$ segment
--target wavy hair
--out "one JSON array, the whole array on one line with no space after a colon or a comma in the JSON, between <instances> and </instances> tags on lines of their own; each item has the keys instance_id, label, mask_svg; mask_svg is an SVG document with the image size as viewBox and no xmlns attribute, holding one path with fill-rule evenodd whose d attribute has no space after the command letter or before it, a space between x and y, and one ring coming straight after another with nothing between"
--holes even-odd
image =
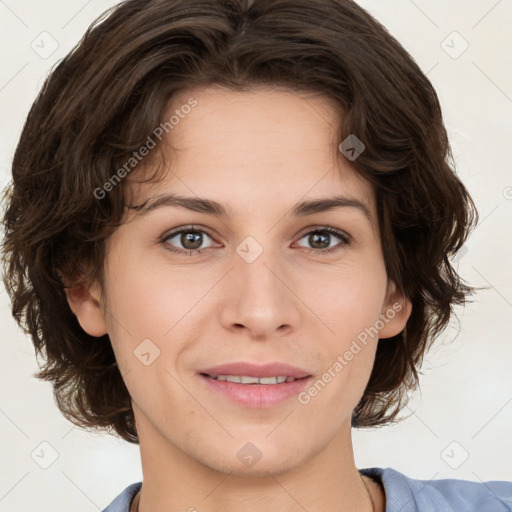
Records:
<instances>
[{"instance_id":1,"label":"wavy hair","mask_svg":"<svg viewBox=\"0 0 512 512\"><path fill-rule=\"evenodd\" d=\"M108 335L98 338L85 333L68 305L62 277L67 276L76 283L96 279L102 284L106 240L120 223L127 203L124 186L117 186L101 198L94 192L142 146L162 120L169 100L179 91L196 86L216 84L238 92L259 86L283 87L294 92L313 91L336 101L344 115L337 136L340 143L353 133L365 144L365 150L352 164L355 170L372 184L376 193L380 232L387 274L412 302L412 312L404 330L393 338L379 340L373 370L363 396L352 414L352 427L371 427L395 422L411 391L418 387L418 371L425 353L449 322L455 304L463 304L475 289L464 283L452 266L451 257L460 249L479 217L474 204L456 172L437 94L425 74L386 28L351 0L127 0L106 12L91 25L75 48L57 64L46 80L27 117L12 163L12 181L4 191L3 281L11 300L13 316L45 359L35 377L52 382L57 405L66 418L82 428L113 431L129 442L139 443L130 397L119 370ZM92 270L88 275L80 273L80 264L86 261Z\"/></svg>"}]
</instances>

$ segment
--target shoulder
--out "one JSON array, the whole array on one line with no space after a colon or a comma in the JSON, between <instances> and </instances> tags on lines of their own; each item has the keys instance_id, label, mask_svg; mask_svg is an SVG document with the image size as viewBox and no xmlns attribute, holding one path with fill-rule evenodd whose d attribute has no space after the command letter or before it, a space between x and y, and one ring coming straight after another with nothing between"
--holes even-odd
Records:
<instances>
[{"instance_id":1,"label":"shoulder","mask_svg":"<svg viewBox=\"0 0 512 512\"><path fill-rule=\"evenodd\" d=\"M130 485L109 504L102 512L128 512L132 501L136 494L139 490L141 488L142 482L138 482Z\"/></svg>"},{"instance_id":2,"label":"shoulder","mask_svg":"<svg viewBox=\"0 0 512 512\"><path fill-rule=\"evenodd\" d=\"M469 480L451 479L428 480L410 478L403 474L391 468L366 468L359 471L363 474L381 481L384 487L386 498L386 507L385 512L465 512L510 512L512 508L512 482L501 481L474 482Z\"/></svg>"},{"instance_id":3,"label":"shoulder","mask_svg":"<svg viewBox=\"0 0 512 512\"><path fill-rule=\"evenodd\" d=\"M431 480L413 479L391 468L366 468L359 470L365 475L381 481L384 487L386 498L386 512L461 512L510 512L512 508L512 482L500 481L475 482L466 480L448 479ZM141 487L142 481L130 485L109 504L102 512L128 512L132 500Z\"/></svg>"}]
</instances>

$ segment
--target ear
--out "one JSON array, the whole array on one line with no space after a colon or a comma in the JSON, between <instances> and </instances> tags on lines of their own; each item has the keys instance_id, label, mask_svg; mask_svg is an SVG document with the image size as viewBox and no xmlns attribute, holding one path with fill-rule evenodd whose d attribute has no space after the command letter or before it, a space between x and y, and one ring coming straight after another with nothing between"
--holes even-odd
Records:
<instances>
[{"instance_id":1,"label":"ear","mask_svg":"<svg viewBox=\"0 0 512 512\"><path fill-rule=\"evenodd\" d=\"M101 289L96 280L91 286L81 280L76 281L62 275L61 278L65 286L65 291L68 303L83 330L91 336L100 337L107 334L107 327L104 319L104 315L100 304L101 298Z\"/></svg>"},{"instance_id":2,"label":"ear","mask_svg":"<svg viewBox=\"0 0 512 512\"><path fill-rule=\"evenodd\" d=\"M396 284L392 281L388 280L386 296L380 317L384 327L379 330L379 339L392 337L397 335L404 329L412 311L412 305L409 299L404 295L403 291L397 288Z\"/></svg>"}]
</instances>

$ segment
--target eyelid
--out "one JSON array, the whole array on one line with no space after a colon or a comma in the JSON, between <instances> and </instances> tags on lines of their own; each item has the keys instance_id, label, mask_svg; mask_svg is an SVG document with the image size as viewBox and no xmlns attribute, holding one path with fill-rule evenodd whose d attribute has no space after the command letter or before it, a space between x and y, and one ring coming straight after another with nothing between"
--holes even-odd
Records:
<instances>
[{"instance_id":1,"label":"eyelid","mask_svg":"<svg viewBox=\"0 0 512 512\"><path fill-rule=\"evenodd\" d=\"M164 240L176 235L184 231L191 231L204 232L209 235L214 240L214 235L212 230L201 225L193 224L189 225L179 226L165 232L160 238L160 240Z\"/></svg>"},{"instance_id":2,"label":"eyelid","mask_svg":"<svg viewBox=\"0 0 512 512\"><path fill-rule=\"evenodd\" d=\"M195 231L200 233L204 233L208 235L218 247L219 241L218 243L213 232L213 231L206 227L196 224L188 224L190 225L181 226L177 227L165 232L159 239L159 243L165 243L171 238L173 238L181 233L189 231ZM176 252L185 251L191 252L193 249L177 249ZM204 249L194 249L193 253L194 252L204 251L211 248L208 247Z\"/></svg>"},{"instance_id":3,"label":"eyelid","mask_svg":"<svg viewBox=\"0 0 512 512\"><path fill-rule=\"evenodd\" d=\"M346 238L348 240L352 240L352 237L346 232L338 228L326 224L322 225L317 225L309 226L300 232L303 234L297 235L299 239L310 233L315 232L326 231L336 235L337 236Z\"/></svg>"},{"instance_id":4,"label":"eyelid","mask_svg":"<svg viewBox=\"0 0 512 512\"><path fill-rule=\"evenodd\" d=\"M334 246L321 249L298 246L306 250L310 254L316 254L325 255L334 253L351 244L353 240L349 234L337 228L334 228L328 225L322 225L324 226L311 227L307 228L297 239L296 243L306 236L312 233L328 233L329 236L333 236L338 238L340 242Z\"/></svg>"}]
</instances>

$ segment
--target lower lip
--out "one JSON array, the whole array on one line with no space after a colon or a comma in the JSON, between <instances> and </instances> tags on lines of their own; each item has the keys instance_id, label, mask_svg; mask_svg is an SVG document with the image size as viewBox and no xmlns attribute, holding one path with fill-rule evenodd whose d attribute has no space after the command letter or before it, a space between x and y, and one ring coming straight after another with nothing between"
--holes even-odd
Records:
<instances>
[{"instance_id":1,"label":"lower lip","mask_svg":"<svg viewBox=\"0 0 512 512\"><path fill-rule=\"evenodd\" d=\"M200 374L201 378L205 381L209 388L223 395L234 402L240 405L251 408L268 408L279 404L299 394L310 381L312 377L308 377L289 382L268 385L260 384L243 384L226 381L216 380Z\"/></svg>"}]
</instances>

